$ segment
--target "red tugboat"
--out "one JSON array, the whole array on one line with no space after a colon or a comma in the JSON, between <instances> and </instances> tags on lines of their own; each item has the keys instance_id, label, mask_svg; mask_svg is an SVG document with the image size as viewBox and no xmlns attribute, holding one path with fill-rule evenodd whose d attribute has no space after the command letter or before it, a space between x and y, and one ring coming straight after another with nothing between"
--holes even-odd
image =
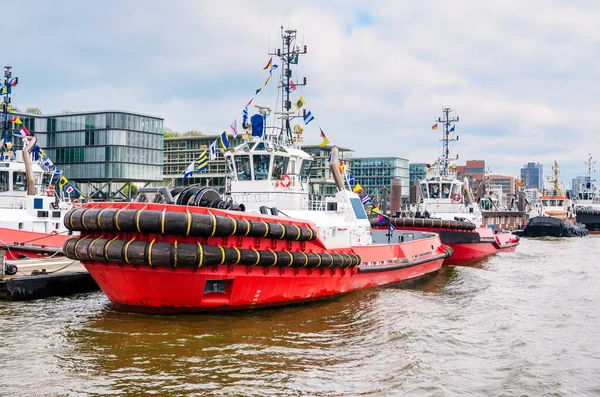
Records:
<instances>
[{"instance_id":1,"label":"red tugboat","mask_svg":"<svg viewBox=\"0 0 600 397\"><path fill-rule=\"evenodd\" d=\"M444 265L472 265L498 252L514 252L519 243L519 238L509 232L496 233L491 228L483 227L482 210L474 201L467 182L458 181L455 166L450 164L453 159L449 159L449 142L457 140L449 138L459 117L450 118L451 108L444 108L444 119L440 118L435 122L442 124L443 156L429 168L426 178L419 182L421 201L412 217L389 217L381 215L371 221L374 231L374 241L382 242L394 237L393 230L398 230L395 236L400 241L410 240L420 232L433 232L438 233L442 242L453 249L452 257L444 261Z\"/></svg>"},{"instance_id":2,"label":"red tugboat","mask_svg":"<svg viewBox=\"0 0 600 397\"><path fill-rule=\"evenodd\" d=\"M223 152L231 176L230 189L224 200L216 191L202 187L141 189L134 203L90 203L65 215L65 227L82 234L67 241L64 247L65 256L82 262L107 296L118 307L132 311L162 313L223 311L278 306L330 298L356 290L391 284L414 279L436 272L452 251L433 233L425 233L411 242L377 244L373 242L370 222L358 195L345 189L340 171L337 147L333 149L331 167L338 189L337 195L326 201L314 201L309 193L308 175L313 158L300 148L302 128L290 128L290 123L296 116L290 109L290 60L300 54L299 49L292 47L297 31L287 30L282 36L285 48L277 54L281 59L284 112L277 112L282 126L265 128L270 109L261 105L252 119L251 131L244 122L244 143Z\"/></svg>"}]
</instances>

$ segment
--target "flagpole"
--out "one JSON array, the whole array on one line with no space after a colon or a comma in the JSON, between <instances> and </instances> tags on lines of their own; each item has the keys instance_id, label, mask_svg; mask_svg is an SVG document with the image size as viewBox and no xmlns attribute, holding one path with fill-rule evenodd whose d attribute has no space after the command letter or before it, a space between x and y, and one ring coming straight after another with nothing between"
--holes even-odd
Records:
<instances>
[{"instance_id":1,"label":"flagpole","mask_svg":"<svg viewBox=\"0 0 600 397\"><path fill-rule=\"evenodd\" d=\"M10 100L8 87L8 83L12 75L11 70L12 66L4 66L5 69L4 74L5 79L4 82L4 86L6 90L4 97L2 112L2 119L3 123L2 128L2 147L0 153L0 158L4 159L5 145L7 143L8 133L8 107L10 103Z\"/></svg>"}]
</instances>

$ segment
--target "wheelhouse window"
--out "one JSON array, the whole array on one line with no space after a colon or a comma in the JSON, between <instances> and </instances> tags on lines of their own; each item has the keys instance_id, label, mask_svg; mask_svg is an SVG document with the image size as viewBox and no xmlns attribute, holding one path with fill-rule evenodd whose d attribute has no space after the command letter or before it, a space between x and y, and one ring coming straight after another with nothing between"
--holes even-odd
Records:
<instances>
[{"instance_id":1,"label":"wheelhouse window","mask_svg":"<svg viewBox=\"0 0 600 397\"><path fill-rule=\"evenodd\" d=\"M437 183L430 183L429 186L429 194L430 198L439 198L440 194L439 189L439 184Z\"/></svg>"},{"instance_id":2,"label":"wheelhouse window","mask_svg":"<svg viewBox=\"0 0 600 397\"><path fill-rule=\"evenodd\" d=\"M556 203L557 206L563 206L564 202L563 200L557 200Z\"/></svg>"},{"instance_id":3,"label":"wheelhouse window","mask_svg":"<svg viewBox=\"0 0 600 397\"><path fill-rule=\"evenodd\" d=\"M456 195L457 194L462 194L461 189L461 185L459 184L453 184L452 187L452 196Z\"/></svg>"},{"instance_id":4,"label":"wheelhouse window","mask_svg":"<svg viewBox=\"0 0 600 397\"><path fill-rule=\"evenodd\" d=\"M277 180L281 178L282 175L286 174L288 168L289 158L290 157L276 155L275 157L274 155L273 170L272 175L273 179Z\"/></svg>"},{"instance_id":5,"label":"wheelhouse window","mask_svg":"<svg viewBox=\"0 0 600 397\"><path fill-rule=\"evenodd\" d=\"M270 160L271 156L269 155L253 154L254 174L254 180L264 180L268 179L269 171ZM259 143L265 144L262 142Z\"/></svg>"},{"instance_id":6,"label":"wheelhouse window","mask_svg":"<svg viewBox=\"0 0 600 397\"><path fill-rule=\"evenodd\" d=\"M312 163L312 160L307 159L303 159L305 160L302 160L301 173L301 180L304 182L308 181L309 176Z\"/></svg>"},{"instance_id":7,"label":"wheelhouse window","mask_svg":"<svg viewBox=\"0 0 600 397\"><path fill-rule=\"evenodd\" d=\"M0 171L0 192L4 192L9 191L9 175L8 171Z\"/></svg>"},{"instance_id":8,"label":"wheelhouse window","mask_svg":"<svg viewBox=\"0 0 600 397\"><path fill-rule=\"evenodd\" d=\"M27 189L27 182L26 173L24 172L13 172L13 190L16 191L26 191Z\"/></svg>"},{"instance_id":9,"label":"wheelhouse window","mask_svg":"<svg viewBox=\"0 0 600 397\"><path fill-rule=\"evenodd\" d=\"M231 176L235 177L235 172L233 164L233 160L232 156L226 156L226 163L227 171Z\"/></svg>"},{"instance_id":10,"label":"wheelhouse window","mask_svg":"<svg viewBox=\"0 0 600 397\"><path fill-rule=\"evenodd\" d=\"M250 155L235 155L234 158L237 175L237 179L241 181L251 180L251 176Z\"/></svg>"},{"instance_id":11,"label":"wheelhouse window","mask_svg":"<svg viewBox=\"0 0 600 397\"><path fill-rule=\"evenodd\" d=\"M449 198L450 196L451 188L451 184L449 183L443 183L442 186L442 198Z\"/></svg>"},{"instance_id":12,"label":"wheelhouse window","mask_svg":"<svg viewBox=\"0 0 600 397\"><path fill-rule=\"evenodd\" d=\"M427 186L426 184L421 184L421 191L423 198L429 198Z\"/></svg>"}]
</instances>

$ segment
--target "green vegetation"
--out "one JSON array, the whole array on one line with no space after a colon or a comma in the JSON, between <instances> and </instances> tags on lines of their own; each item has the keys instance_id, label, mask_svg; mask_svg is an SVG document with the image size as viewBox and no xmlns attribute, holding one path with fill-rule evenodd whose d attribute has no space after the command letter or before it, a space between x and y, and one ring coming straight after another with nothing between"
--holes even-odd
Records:
<instances>
[{"instance_id":1,"label":"green vegetation","mask_svg":"<svg viewBox=\"0 0 600 397\"><path fill-rule=\"evenodd\" d=\"M42 112L40 108L38 107L26 107L24 111L26 113L31 114L42 115Z\"/></svg>"}]
</instances>

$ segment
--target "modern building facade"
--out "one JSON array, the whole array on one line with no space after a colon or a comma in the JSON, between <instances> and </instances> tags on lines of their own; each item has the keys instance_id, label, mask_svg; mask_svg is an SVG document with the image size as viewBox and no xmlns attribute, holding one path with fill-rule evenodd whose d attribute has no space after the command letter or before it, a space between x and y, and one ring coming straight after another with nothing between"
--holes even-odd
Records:
<instances>
[{"instance_id":1,"label":"modern building facade","mask_svg":"<svg viewBox=\"0 0 600 397\"><path fill-rule=\"evenodd\" d=\"M543 176L543 164L530 162L525 165L521 170L521 175L524 184L526 188L535 188L541 191L543 188L544 183Z\"/></svg>"},{"instance_id":2,"label":"modern building facade","mask_svg":"<svg viewBox=\"0 0 600 397\"><path fill-rule=\"evenodd\" d=\"M426 163L409 163L409 184L411 187L417 185L418 181L423 180L426 178L428 168Z\"/></svg>"},{"instance_id":3,"label":"modern building facade","mask_svg":"<svg viewBox=\"0 0 600 397\"><path fill-rule=\"evenodd\" d=\"M222 193L225 189L227 173L222 149L216 151L216 159L208 161L208 169L201 171L195 170L191 177L184 179L184 173L191 162L197 160L204 151L208 151L212 142L219 138L219 135L203 135L187 136L183 135L164 139L164 168L162 184L172 187L193 185L208 186ZM241 135L237 138L229 137L229 142L230 146L236 146L242 143Z\"/></svg>"},{"instance_id":4,"label":"modern building facade","mask_svg":"<svg viewBox=\"0 0 600 397\"><path fill-rule=\"evenodd\" d=\"M74 182L79 192L93 199L113 199L126 198L121 194L128 183L145 184L162 180L163 164L163 137L164 131L162 118L135 113L116 111L83 112L47 115L39 115L16 113L22 121L23 125L12 125L14 130L26 127L32 135L37 137L39 145L47 156L69 181Z\"/></svg>"},{"instance_id":5,"label":"modern building facade","mask_svg":"<svg viewBox=\"0 0 600 397\"><path fill-rule=\"evenodd\" d=\"M311 185L311 193L314 194L316 199L337 194L337 187L331 173L329 157L330 158L332 147L333 146L329 145L322 147L319 145L305 145L300 148L310 155L314 158L310 171L309 178ZM338 147L340 159L342 161L346 164L349 164L347 159L351 154L352 150ZM351 167L350 165L347 171L351 171Z\"/></svg>"},{"instance_id":6,"label":"modern building facade","mask_svg":"<svg viewBox=\"0 0 600 397\"><path fill-rule=\"evenodd\" d=\"M515 194L516 190L516 180L514 177L498 175L490 175L491 185L501 186L502 190L502 193L505 199L509 194L511 195Z\"/></svg>"},{"instance_id":7,"label":"modern building facade","mask_svg":"<svg viewBox=\"0 0 600 397\"><path fill-rule=\"evenodd\" d=\"M409 182L410 176L408 159L397 157L355 157L346 159L346 163L350 165L351 172L354 176L356 182L360 184L364 192L370 196L374 202L380 204L379 209L386 212L390 205L391 199L390 191L393 179L399 179L400 181L402 202L407 202L409 198Z\"/></svg>"},{"instance_id":8,"label":"modern building facade","mask_svg":"<svg viewBox=\"0 0 600 397\"><path fill-rule=\"evenodd\" d=\"M485 160L467 160L464 166L457 166L457 171L460 181L465 177L467 177L469 184L469 186L475 197L479 198L484 196L485 192L483 181L486 167Z\"/></svg>"}]
</instances>

